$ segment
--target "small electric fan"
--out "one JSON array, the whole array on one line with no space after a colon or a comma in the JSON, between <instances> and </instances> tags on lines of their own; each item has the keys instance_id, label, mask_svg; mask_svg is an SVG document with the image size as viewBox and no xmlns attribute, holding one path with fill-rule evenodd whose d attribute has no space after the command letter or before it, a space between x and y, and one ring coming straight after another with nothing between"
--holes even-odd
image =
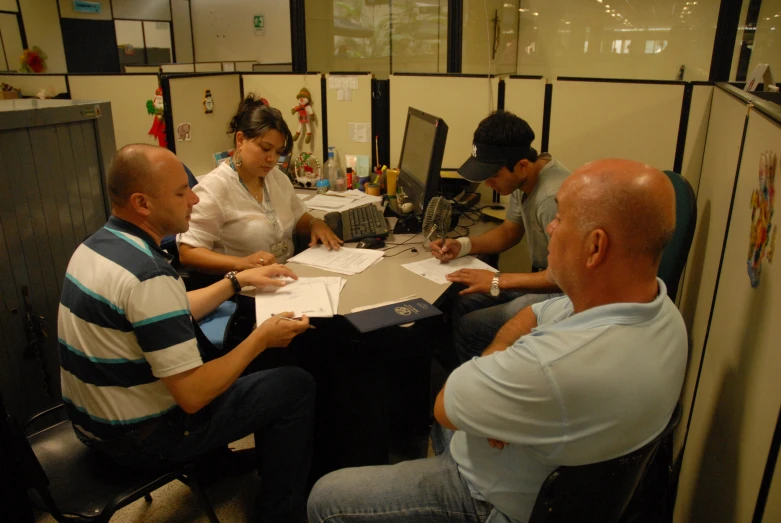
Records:
<instances>
[{"instance_id":1,"label":"small electric fan","mask_svg":"<svg viewBox=\"0 0 781 523\"><path fill-rule=\"evenodd\" d=\"M425 249L430 250L430 243L440 237L444 237L449 230L452 211L452 205L445 197L436 196L431 199L427 206L423 217L422 228L422 233L424 238L423 245Z\"/></svg>"}]
</instances>

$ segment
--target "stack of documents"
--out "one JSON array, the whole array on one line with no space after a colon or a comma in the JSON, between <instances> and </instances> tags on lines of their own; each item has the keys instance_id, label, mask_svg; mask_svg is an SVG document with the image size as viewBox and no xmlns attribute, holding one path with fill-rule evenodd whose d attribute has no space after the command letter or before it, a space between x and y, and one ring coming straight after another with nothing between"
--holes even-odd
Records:
<instances>
[{"instance_id":1,"label":"stack of documents","mask_svg":"<svg viewBox=\"0 0 781 523\"><path fill-rule=\"evenodd\" d=\"M333 317L337 312L339 300L339 293L347 281L339 277L323 277L303 278L296 280L286 280L287 284L283 287L267 287L257 290L255 295L256 311L256 320L258 325L273 315L291 310L296 318L305 314L310 317Z\"/></svg>"},{"instance_id":2,"label":"stack of documents","mask_svg":"<svg viewBox=\"0 0 781 523\"><path fill-rule=\"evenodd\" d=\"M452 260L447 263L443 263L433 257L422 261L401 265L405 268L434 282L440 284L444 284L451 283L444 277L447 275L461 269L476 269L489 270L493 272L498 270L472 256L467 256Z\"/></svg>"},{"instance_id":3,"label":"stack of documents","mask_svg":"<svg viewBox=\"0 0 781 523\"><path fill-rule=\"evenodd\" d=\"M322 246L312 247L288 260L289 261L347 275L358 274L382 259L384 252L379 250L344 248L337 250L328 250Z\"/></svg>"},{"instance_id":4,"label":"stack of documents","mask_svg":"<svg viewBox=\"0 0 781 523\"><path fill-rule=\"evenodd\" d=\"M371 203L381 202L381 197L369 195L355 189L343 192L334 192L330 191L324 194L318 194L304 201L308 208L322 210L328 212L339 212Z\"/></svg>"}]
</instances>

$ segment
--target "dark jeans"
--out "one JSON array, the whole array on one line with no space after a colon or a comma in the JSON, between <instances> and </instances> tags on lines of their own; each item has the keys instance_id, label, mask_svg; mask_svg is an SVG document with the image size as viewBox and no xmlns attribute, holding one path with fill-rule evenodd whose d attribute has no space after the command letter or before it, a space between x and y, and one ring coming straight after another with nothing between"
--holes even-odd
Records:
<instances>
[{"instance_id":1,"label":"dark jeans","mask_svg":"<svg viewBox=\"0 0 781 523\"><path fill-rule=\"evenodd\" d=\"M452 310L453 342L459 365L481 354L493 340L500 328L520 311L528 306L561 295L559 294L525 294L514 291L502 291L496 298L487 294L475 293L458 296Z\"/></svg>"},{"instance_id":2,"label":"dark jeans","mask_svg":"<svg viewBox=\"0 0 781 523\"><path fill-rule=\"evenodd\" d=\"M306 484L310 465L315 392L314 380L307 372L295 367L284 367L252 374L240 378L225 392L195 414L189 415L180 409L168 415L165 422L150 435L142 440L136 437L132 451L110 457L121 465L137 467L152 467L167 462L186 462L197 458L254 432L258 459L257 467L262 480L262 486L256 502L257 521L280 522L292 521L303 513L306 501ZM132 431L126 438L134 438Z\"/></svg>"}]
</instances>

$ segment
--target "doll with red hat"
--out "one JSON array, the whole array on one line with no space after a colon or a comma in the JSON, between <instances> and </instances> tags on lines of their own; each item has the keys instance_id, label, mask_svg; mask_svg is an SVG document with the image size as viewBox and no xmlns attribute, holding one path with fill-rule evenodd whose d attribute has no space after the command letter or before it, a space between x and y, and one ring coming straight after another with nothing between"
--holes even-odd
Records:
<instances>
[{"instance_id":1,"label":"doll with red hat","mask_svg":"<svg viewBox=\"0 0 781 523\"><path fill-rule=\"evenodd\" d=\"M302 87L297 95L298 105L291 109L291 114L294 114L298 113L299 123L298 130L293 137L294 141L298 140L304 128L306 128L306 132L305 143L310 143L311 139L312 131L310 119L314 119L314 114L311 105L311 95L309 91L306 87Z\"/></svg>"}]
</instances>

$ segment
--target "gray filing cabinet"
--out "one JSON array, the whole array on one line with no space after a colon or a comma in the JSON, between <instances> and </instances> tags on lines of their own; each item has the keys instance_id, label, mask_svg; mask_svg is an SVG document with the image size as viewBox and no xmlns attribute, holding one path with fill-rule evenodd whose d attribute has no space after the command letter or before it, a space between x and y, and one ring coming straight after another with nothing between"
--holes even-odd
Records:
<instances>
[{"instance_id":1,"label":"gray filing cabinet","mask_svg":"<svg viewBox=\"0 0 781 523\"><path fill-rule=\"evenodd\" d=\"M24 420L32 414L61 401L57 333L57 312L61 288L68 261L77 246L106 222L109 207L105 186L106 170L116 150L110 104L106 102L25 99L0 101L0 390L10 413L18 420ZM49 335L43 338L42 329Z\"/></svg>"}]
</instances>

